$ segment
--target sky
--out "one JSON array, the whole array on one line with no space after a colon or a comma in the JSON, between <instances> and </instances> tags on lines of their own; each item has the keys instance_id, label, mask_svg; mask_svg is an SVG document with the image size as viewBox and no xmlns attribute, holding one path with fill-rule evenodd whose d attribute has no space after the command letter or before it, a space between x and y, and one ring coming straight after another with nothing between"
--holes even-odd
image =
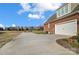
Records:
<instances>
[{"instance_id":1,"label":"sky","mask_svg":"<svg viewBox=\"0 0 79 59\"><path fill-rule=\"evenodd\" d=\"M15 26L28 26L26 27L35 26L33 27L37 26L41 26L47 21L49 17L55 13L56 9L60 7L62 4L60 3L0 3L0 27Z\"/></svg>"}]
</instances>

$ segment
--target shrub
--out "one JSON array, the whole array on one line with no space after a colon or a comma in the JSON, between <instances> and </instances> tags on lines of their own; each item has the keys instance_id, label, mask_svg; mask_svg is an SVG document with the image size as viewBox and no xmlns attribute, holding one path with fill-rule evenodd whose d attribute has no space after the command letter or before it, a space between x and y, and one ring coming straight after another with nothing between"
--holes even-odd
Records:
<instances>
[{"instance_id":1,"label":"shrub","mask_svg":"<svg viewBox=\"0 0 79 59\"><path fill-rule=\"evenodd\" d=\"M68 39L77 39L77 36L73 36Z\"/></svg>"},{"instance_id":2,"label":"shrub","mask_svg":"<svg viewBox=\"0 0 79 59\"><path fill-rule=\"evenodd\" d=\"M63 41L68 42L67 38L64 38Z\"/></svg>"},{"instance_id":3,"label":"shrub","mask_svg":"<svg viewBox=\"0 0 79 59\"><path fill-rule=\"evenodd\" d=\"M77 41L79 44L79 36L77 36Z\"/></svg>"}]
</instances>

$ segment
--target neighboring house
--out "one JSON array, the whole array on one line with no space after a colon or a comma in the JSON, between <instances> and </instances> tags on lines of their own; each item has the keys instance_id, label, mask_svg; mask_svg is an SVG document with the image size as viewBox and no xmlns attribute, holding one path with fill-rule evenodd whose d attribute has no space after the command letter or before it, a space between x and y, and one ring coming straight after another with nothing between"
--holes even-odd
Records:
<instances>
[{"instance_id":1,"label":"neighboring house","mask_svg":"<svg viewBox=\"0 0 79 59\"><path fill-rule=\"evenodd\" d=\"M68 3L66 4L65 4L56 10L56 13L48 19L48 20L44 25L44 31L49 32L47 33L51 33L63 35L68 35L73 36L79 34L79 4L77 3Z\"/></svg>"}]
</instances>

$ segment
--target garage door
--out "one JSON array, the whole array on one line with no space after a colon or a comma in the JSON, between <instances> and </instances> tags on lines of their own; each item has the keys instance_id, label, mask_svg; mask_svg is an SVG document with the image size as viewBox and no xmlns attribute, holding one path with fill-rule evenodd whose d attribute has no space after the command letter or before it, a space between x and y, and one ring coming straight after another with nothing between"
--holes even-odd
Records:
<instances>
[{"instance_id":1,"label":"garage door","mask_svg":"<svg viewBox=\"0 0 79 59\"><path fill-rule=\"evenodd\" d=\"M72 35L70 36L78 34L77 33L77 20L72 20L70 21L64 22L56 24L55 27L55 34L68 35Z\"/></svg>"}]
</instances>

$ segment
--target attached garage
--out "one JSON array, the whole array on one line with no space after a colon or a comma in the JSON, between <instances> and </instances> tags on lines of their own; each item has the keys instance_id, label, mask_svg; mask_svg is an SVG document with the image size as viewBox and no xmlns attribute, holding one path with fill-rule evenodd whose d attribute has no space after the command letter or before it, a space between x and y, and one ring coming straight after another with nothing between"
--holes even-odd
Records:
<instances>
[{"instance_id":1,"label":"attached garage","mask_svg":"<svg viewBox=\"0 0 79 59\"><path fill-rule=\"evenodd\" d=\"M69 21L67 21L55 24L55 34L65 35L69 35L74 36L72 35L77 35L77 19Z\"/></svg>"}]
</instances>

